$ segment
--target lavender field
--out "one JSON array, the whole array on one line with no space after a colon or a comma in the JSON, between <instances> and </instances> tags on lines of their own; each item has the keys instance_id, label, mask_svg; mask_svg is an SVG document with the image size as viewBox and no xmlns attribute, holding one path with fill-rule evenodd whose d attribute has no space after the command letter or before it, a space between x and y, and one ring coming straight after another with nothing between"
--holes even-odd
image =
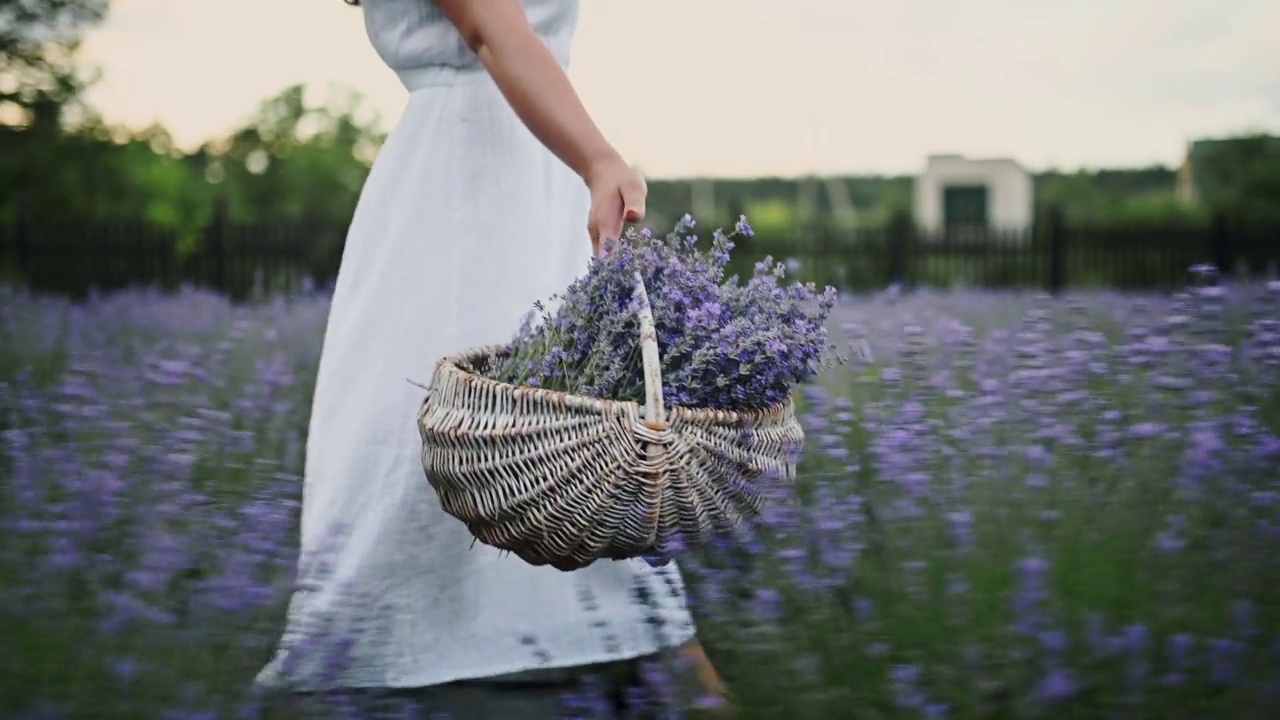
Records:
<instances>
[{"instance_id":1,"label":"lavender field","mask_svg":"<svg viewBox=\"0 0 1280 720\"><path fill-rule=\"evenodd\" d=\"M970 292L845 299L835 312L833 337L862 349L848 366L831 371L800 397L808 443L799 483L749 533L683 559L704 643L732 686L743 718L1271 718L1280 699L1280 286L1218 286L1206 281L1173 298L1092 294L1061 298ZM276 642L296 562L295 531L308 405L328 301L317 294L240 307L196 290L168 296L136 290L75 304L0 289L0 718L254 718L263 712L248 686Z\"/></svg>"}]
</instances>

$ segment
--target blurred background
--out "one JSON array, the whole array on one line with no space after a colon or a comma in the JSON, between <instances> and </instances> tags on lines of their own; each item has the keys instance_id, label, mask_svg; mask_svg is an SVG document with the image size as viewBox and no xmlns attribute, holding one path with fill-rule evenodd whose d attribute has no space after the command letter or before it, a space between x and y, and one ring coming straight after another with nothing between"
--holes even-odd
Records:
<instances>
[{"instance_id":1,"label":"blurred background","mask_svg":"<svg viewBox=\"0 0 1280 720\"><path fill-rule=\"evenodd\" d=\"M1051 3L1028 7L987 0L942 9L919 0L895 4L710 0L698 3L584 4L572 76L604 130L651 179L650 226L666 229L686 211L710 225L747 214L760 236L740 256L794 257L817 280L864 291L895 282L926 285L1168 288L1196 261L1262 274L1275 259L1280 215L1280 48L1274 40L1280 9L1269 0ZM367 45L359 12L339 2L225 0L178 4L156 0L4 0L0 80L0 272L38 287L75 293L130 284L204 282L242 297L253 287L331 281L361 182L404 103L405 92Z\"/></svg>"},{"instance_id":2,"label":"blurred background","mask_svg":"<svg viewBox=\"0 0 1280 720\"><path fill-rule=\"evenodd\" d=\"M570 75L604 131L649 177L649 225L663 231L690 212L702 228L731 225L743 213L758 232L734 253L740 270L771 254L795 276L840 287L829 336L848 359L796 394L807 443L795 488L742 536L680 558L700 636L748 719L1025 718L1272 720L1280 703L1280 253L1280 3L1276 0L895 0L585 0ZM0 718L116 720L353 717L323 703L282 708L250 687L277 644L298 565L297 526L311 392L346 227L365 176L405 103L405 92L368 46L359 10L334 0L0 0ZM348 637L315 655L338 668Z\"/></svg>"}]
</instances>

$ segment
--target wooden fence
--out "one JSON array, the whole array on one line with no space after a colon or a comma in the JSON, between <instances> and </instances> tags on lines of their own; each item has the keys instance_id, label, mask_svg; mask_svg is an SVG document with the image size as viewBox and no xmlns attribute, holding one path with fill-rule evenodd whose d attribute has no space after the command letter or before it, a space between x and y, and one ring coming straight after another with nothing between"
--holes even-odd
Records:
<instances>
[{"instance_id":1,"label":"wooden fence","mask_svg":"<svg viewBox=\"0 0 1280 720\"><path fill-rule=\"evenodd\" d=\"M1186 283L1190 266L1208 262L1229 273L1266 274L1280 264L1280 227L1239 227L1222 218L1206 224L1129 227L1081 227L1067 224L1059 213L1054 213L1026 232L953 231L936 234L919 233L903 218L885 227L849 233L812 231L787 240L757 237L744 240L735 252L734 271L749 275L751 264L768 254L795 266L800 277L852 291L874 290L895 282L911 285L999 288L1040 288L1055 292L1076 286L1168 291ZM214 288L238 299L330 283L337 274L346 227L294 225L234 225L219 221L195 238L182 238L142 223L88 226L53 222L22 222L0 226L0 280L16 280L38 290L81 297L93 289L106 291L139 284L173 288L189 283Z\"/></svg>"}]
</instances>

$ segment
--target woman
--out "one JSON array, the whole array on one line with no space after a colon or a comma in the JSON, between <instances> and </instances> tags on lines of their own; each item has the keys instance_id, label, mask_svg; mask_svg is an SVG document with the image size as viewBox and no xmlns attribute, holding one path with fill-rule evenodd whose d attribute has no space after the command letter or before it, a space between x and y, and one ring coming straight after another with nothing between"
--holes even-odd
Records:
<instances>
[{"instance_id":1,"label":"woman","mask_svg":"<svg viewBox=\"0 0 1280 720\"><path fill-rule=\"evenodd\" d=\"M444 514L421 472L415 414L423 393L409 381L427 382L436 359L465 348L508 341L532 304L568 287L602 243L645 215L646 183L605 140L583 107L565 75L578 0L362 0L364 19L373 46L410 92L406 109L371 170L352 222L336 286L317 380L307 449L301 530L303 553L324 569L299 583L281 650L260 680L302 690L353 689L412 697L428 712L451 712L454 718L541 718L556 712L562 692L585 674L598 674L619 689L635 661L678 646L694 659L704 692L720 692L719 681L699 649L675 566L654 571L641 561L601 562L573 574L533 566L474 542L463 524Z\"/></svg>"}]
</instances>

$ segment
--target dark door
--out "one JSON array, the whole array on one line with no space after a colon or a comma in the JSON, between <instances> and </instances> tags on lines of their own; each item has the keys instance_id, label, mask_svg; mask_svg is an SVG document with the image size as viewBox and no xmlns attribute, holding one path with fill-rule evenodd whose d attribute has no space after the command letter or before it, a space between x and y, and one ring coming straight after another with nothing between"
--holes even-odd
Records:
<instances>
[{"instance_id":1,"label":"dark door","mask_svg":"<svg viewBox=\"0 0 1280 720\"><path fill-rule=\"evenodd\" d=\"M984 185L956 185L944 187L943 208L944 225L948 227L985 227L988 223L988 188Z\"/></svg>"}]
</instances>

